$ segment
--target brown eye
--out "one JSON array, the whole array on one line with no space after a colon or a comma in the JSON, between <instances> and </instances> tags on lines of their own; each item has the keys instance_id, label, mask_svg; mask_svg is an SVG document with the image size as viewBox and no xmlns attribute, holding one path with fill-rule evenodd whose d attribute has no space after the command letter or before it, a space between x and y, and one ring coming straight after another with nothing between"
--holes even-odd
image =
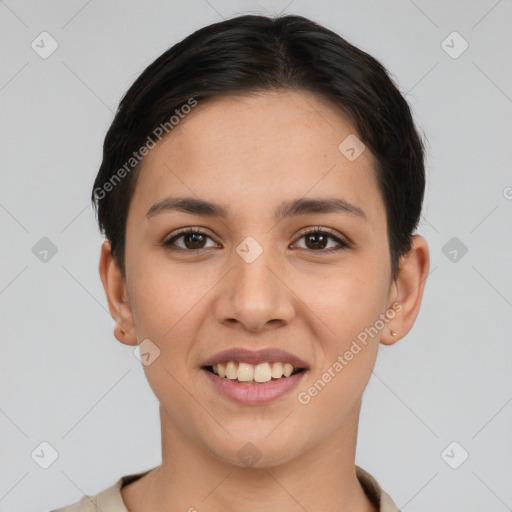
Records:
<instances>
[{"instance_id":1,"label":"brown eye","mask_svg":"<svg viewBox=\"0 0 512 512\"><path fill-rule=\"evenodd\" d=\"M329 237L322 233L313 233L305 235L306 244L308 248L313 250L324 249L327 244Z\"/></svg>"},{"instance_id":2,"label":"brown eye","mask_svg":"<svg viewBox=\"0 0 512 512\"><path fill-rule=\"evenodd\" d=\"M319 227L301 235L300 239L304 239L305 243L305 249L311 252L329 253L343 249L348 248L349 244L340 238L331 233L324 228ZM327 248L331 241L338 245L336 246Z\"/></svg>"},{"instance_id":3,"label":"brown eye","mask_svg":"<svg viewBox=\"0 0 512 512\"><path fill-rule=\"evenodd\" d=\"M200 234L193 233L191 234L187 234L183 235L183 238L185 246L189 249L198 249L202 248L206 238L205 236Z\"/></svg>"},{"instance_id":4,"label":"brown eye","mask_svg":"<svg viewBox=\"0 0 512 512\"><path fill-rule=\"evenodd\" d=\"M178 250L191 251L209 248L204 245L210 237L198 229L190 228L185 229L187 230L183 230L171 238L162 243L164 247L170 250ZM176 242L182 238L182 244L177 244Z\"/></svg>"}]
</instances>

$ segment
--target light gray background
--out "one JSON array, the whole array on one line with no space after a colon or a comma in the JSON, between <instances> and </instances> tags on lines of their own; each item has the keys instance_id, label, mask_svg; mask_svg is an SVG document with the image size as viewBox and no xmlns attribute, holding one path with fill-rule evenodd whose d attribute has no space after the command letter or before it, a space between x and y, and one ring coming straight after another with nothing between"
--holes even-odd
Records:
<instances>
[{"instance_id":1,"label":"light gray background","mask_svg":"<svg viewBox=\"0 0 512 512\"><path fill-rule=\"evenodd\" d=\"M158 404L130 347L114 340L113 326L97 270L101 240L88 197L100 162L103 139L121 96L143 69L167 48L202 26L242 13L291 13L304 15L327 26L379 59L395 76L428 140L428 189L420 231L431 245L431 269L422 310L411 334L393 347L382 347L364 401L356 462L372 473L404 511L512 511L512 343L511 198L511 187L512 7L510 0L454 1L247 1L197 0L188 2L28 1L0 0L1 67L0 88L1 121L0 258L1 354L0 359L0 511L48 510L78 501L84 493L93 494L114 483L122 475L151 468L161 462ZM30 455L45 440L58 451L58 459L47 469L42 469ZM458 469L451 469L440 454L454 440L470 454ZM60 44L50 58L42 59L30 45L45 30ZM455 30L470 44L456 60L446 53L440 43ZM31 251L40 238L49 237L59 251L44 264ZM458 237L469 251L454 263L441 250L452 237ZM458 450L448 452L452 461L460 456Z\"/></svg>"}]
</instances>

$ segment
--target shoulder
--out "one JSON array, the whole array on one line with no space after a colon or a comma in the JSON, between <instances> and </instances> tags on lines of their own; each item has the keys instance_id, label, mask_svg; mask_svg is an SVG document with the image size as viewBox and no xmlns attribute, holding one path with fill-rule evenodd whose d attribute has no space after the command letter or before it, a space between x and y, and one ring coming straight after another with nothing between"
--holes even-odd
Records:
<instances>
[{"instance_id":1,"label":"shoulder","mask_svg":"<svg viewBox=\"0 0 512 512\"><path fill-rule=\"evenodd\" d=\"M77 502L49 512L129 512L124 503L121 492L122 487L141 478L158 467L156 466L141 472L128 474L121 477L113 484L95 495L85 495Z\"/></svg>"},{"instance_id":2,"label":"shoulder","mask_svg":"<svg viewBox=\"0 0 512 512\"><path fill-rule=\"evenodd\" d=\"M49 512L97 512L96 496L84 496L77 502L51 511Z\"/></svg>"},{"instance_id":3,"label":"shoulder","mask_svg":"<svg viewBox=\"0 0 512 512\"><path fill-rule=\"evenodd\" d=\"M365 492L379 512L400 512L400 511L389 495L382 489L376 479L369 473L360 467L356 465L356 475L362 486Z\"/></svg>"},{"instance_id":4,"label":"shoulder","mask_svg":"<svg viewBox=\"0 0 512 512\"><path fill-rule=\"evenodd\" d=\"M78 502L50 511L51 512L128 512L122 500L120 489L123 482L123 478L120 478L116 483L94 495L84 495Z\"/></svg>"}]
</instances>

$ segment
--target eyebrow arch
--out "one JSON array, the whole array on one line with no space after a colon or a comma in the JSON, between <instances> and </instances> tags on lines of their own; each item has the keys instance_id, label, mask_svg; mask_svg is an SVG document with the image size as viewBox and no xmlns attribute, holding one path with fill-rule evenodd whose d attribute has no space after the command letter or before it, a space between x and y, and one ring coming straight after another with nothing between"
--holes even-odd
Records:
<instances>
[{"instance_id":1,"label":"eyebrow arch","mask_svg":"<svg viewBox=\"0 0 512 512\"><path fill-rule=\"evenodd\" d=\"M274 213L276 220L281 220L287 217L297 216L305 214L324 213L345 213L359 217L366 220L366 216L362 209L342 199L338 198L315 199L311 198L300 198L295 200L282 202L276 209ZM229 215L229 210L224 206L210 202L205 200L192 197L167 197L151 206L145 215L149 219L159 214L171 211L178 211L195 215L201 215L211 217L227 218Z\"/></svg>"}]
</instances>

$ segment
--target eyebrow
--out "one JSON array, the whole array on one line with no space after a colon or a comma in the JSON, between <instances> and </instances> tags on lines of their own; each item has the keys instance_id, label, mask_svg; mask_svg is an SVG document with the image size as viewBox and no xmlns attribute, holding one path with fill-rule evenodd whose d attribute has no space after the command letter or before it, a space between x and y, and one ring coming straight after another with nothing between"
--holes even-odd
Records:
<instances>
[{"instance_id":1,"label":"eyebrow","mask_svg":"<svg viewBox=\"0 0 512 512\"><path fill-rule=\"evenodd\" d=\"M274 213L276 220L281 220L285 218L306 214L325 213L345 213L367 220L366 216L362 209L340 198L328 198L322 199L304 198L300 198L295 200L282 202L276 209ZM162 213L176 211L196 215L225 218L229 217L229 210L225 206L210 202L205 200L192 197L167 197L151 206L145 215L148 219Z\"/></svg>"}]
</instances>

